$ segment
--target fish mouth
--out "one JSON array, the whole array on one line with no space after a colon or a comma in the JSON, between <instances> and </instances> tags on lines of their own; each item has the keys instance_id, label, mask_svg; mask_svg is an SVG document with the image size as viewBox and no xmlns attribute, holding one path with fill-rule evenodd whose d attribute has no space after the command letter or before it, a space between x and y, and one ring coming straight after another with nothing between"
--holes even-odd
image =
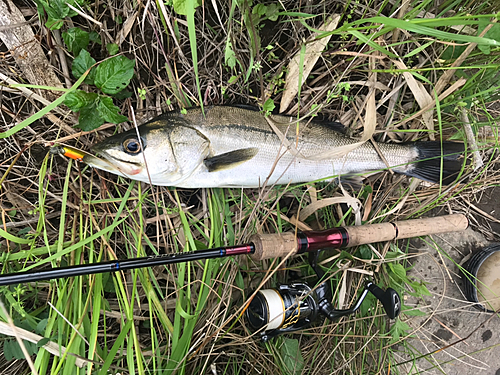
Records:
<instances>
[{"instance_id":1,"label":"fish mouth","mask_svg":"<svg viewBox=\"0 0 500 375\"><path fill-rule=\"evenodd\" d=\"M112 173L121 175L125 177L138 174L143 170L141 164L136 162L123 160L112 155L105 151L97 150L93 150L98 156L90 154L85 154L83 161L87 164L93 167Z\"/></svg>"}]
</instances>

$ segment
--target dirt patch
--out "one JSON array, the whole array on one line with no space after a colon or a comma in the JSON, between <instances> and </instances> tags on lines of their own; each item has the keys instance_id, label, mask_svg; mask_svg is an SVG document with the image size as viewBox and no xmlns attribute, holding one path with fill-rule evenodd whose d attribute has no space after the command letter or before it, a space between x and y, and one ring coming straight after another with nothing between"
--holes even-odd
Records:
<instances>
[{"instance_id":1,"label":"dirt patch","mask_svg":"<svg viewBox=\"0 0 500 375\"><path fill-rule=\"evenodd\" d=\"M500 331L500 318L494 315L481 312L463 297L463 284L459 266L467 256L477 249L487 246L488 242L485 237L469 228L463 232L432 236L432 241L422 242L416 257L411 261L413 268L409 273L410 277L425 281L430 295L420 299L413 297L404 298L406 305L424 312L425 316L412 317L403 315L402 319L413 328L412 336L404 342L405 348L401 354L401 362L410 361L401 368L402 373L415 374L419 373L434 374L499 374L500 359L497 353L500 345L500 336L494 333Z\"/></svg>"}]
</instances>

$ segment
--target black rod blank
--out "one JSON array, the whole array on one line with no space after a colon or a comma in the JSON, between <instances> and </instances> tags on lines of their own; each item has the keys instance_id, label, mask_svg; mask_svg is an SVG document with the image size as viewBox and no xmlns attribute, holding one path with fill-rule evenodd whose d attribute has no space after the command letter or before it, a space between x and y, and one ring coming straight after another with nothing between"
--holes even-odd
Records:
<instances>
[{"instance_id":1,"label":"black rod blank","mask_svg":"<svg viewBox=\"0 0 500 375\"><path fill-rule=\"evenodd\" d=\"M217 258L242 254L250 254L254 252L254 248L253 244L247 244L245 245L231 246L218 248L179 253L158 255L129 259L77 265L41 270L29 271L0 275L0 286L41 281L44 280L66 278L70 277L110 272L114 272L155 266L200 260Z\"/></svg>"}]
</instances>

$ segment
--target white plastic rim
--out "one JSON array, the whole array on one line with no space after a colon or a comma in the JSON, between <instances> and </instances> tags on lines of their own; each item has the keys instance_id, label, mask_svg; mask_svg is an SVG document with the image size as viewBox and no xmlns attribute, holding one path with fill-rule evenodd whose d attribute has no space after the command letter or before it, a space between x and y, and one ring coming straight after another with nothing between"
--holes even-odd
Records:
<instances>
[{"instance_id":1,"label":"white plastic rim","mask_svg":"<svg viewBox=\"0 0 500 375\"><path fill-rule=\"evenodd\" d=\"M277 329L281 327L284 321L285 317L285 309L284 302L280 294L276 290L272 289L266 289L264 290L260 290L260 292L264 298L267 304L268 310L268 321L269 323L266 330L270 330Z\"/></svg>"}]
</instances>

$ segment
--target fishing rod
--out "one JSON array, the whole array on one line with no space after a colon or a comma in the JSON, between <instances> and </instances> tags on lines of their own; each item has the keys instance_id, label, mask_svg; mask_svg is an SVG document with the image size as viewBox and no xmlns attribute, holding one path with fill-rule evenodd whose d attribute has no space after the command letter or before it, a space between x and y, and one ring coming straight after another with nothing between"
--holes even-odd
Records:
<instances>
[{"instance_id":1,"label":"fishing rod","mask_svg":"<svg viewBox=\"0 0 500 375\"><path fill-rule=\"evenodd\" d=\"M0 276L0 286L34 282L45 280L65 278L109 272L113 272L200 260L247 254L255 261L305 253L314 253L321 249L330 248L348 248L364 244L372 243L464 230L468 227L468 219L460 213L446 216L358 226L342 227L319 231L304 231L269 234L256 234L251 236L248 244L221 247L210 249L179 253L147 256L133 259L115 260L101 262L6 274Z\"/></svg>"}]
</instances>

